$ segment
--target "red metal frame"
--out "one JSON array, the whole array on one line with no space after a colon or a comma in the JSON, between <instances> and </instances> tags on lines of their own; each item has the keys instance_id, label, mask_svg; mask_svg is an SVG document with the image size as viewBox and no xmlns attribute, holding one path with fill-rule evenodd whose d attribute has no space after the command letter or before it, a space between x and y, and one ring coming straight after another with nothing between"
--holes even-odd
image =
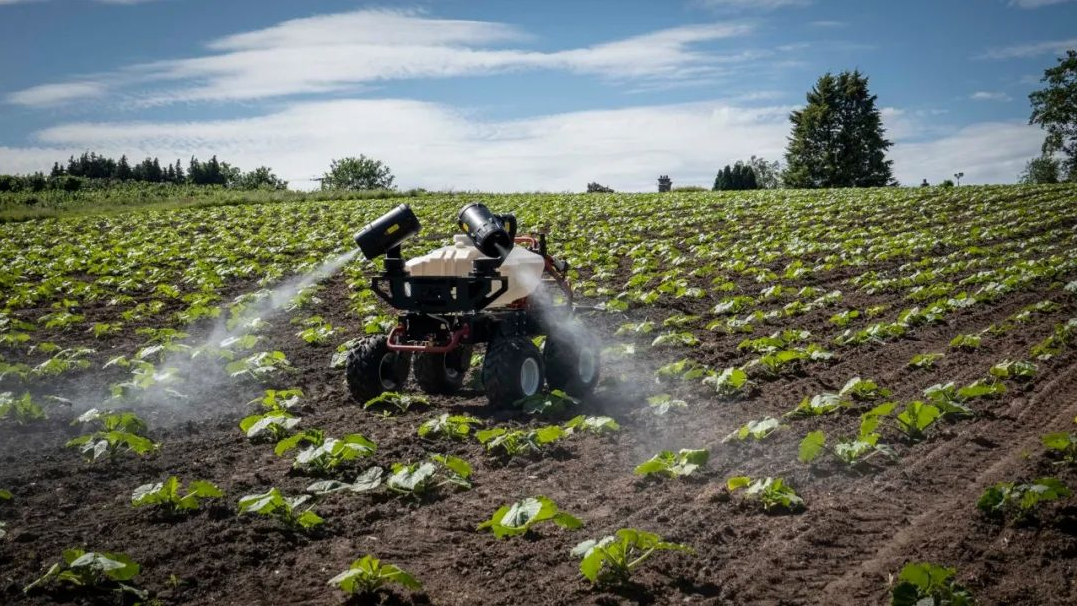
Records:
<instances>
[{"instance_id":1,"label":"red metal frame","mask_svg":"<svg viewBox=\"0 0 1077 606\"><path fill-rule=\"evenodd\" d=\"M448 353L456 349L459 345L461 340L469 336L470 330L469 326L465 324L459 329L453 332L450 340L446 345L424 344L420 344L412 345L399 342L399 335L405 331L403 325L397 325L390 333L387 340L387 347L392 351L415 353L432 353L437 354Z\"/></svg>"}]
</instances>

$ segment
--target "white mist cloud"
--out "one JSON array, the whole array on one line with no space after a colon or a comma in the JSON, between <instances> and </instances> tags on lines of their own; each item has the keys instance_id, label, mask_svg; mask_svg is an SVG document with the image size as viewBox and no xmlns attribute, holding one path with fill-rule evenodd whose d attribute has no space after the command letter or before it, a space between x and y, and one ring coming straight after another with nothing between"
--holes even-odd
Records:
<instances>
[{"instance_id":1,"label":"white mist cloud","mask_svg":"<svg viewBox=\"0 0 1077 606\"><path fill-rule=\"evenodd\" d=\"M10 103L27 106L46 106L62 104L73 100L95 98L103 96L107 93L107 88L103 83L93 82L69 82L65 83L39 85L6 95L5 99Z\"/></svg>"},{"instance_id":2,"label":"white mist cloud","mask_svg":"<svg viewBox=\"0 0 1077 606\"><path fill-rule=\"evenodd\" d=\"M970 95L970 99L977 101L988 101L1007 102L1012 101L1012 98L1007 94L1003 92L981 91L977 91Z\"/></svg>"},{"instance_id":3,"label":"white mist cloud","mask_svg":"<svg viewBox=\"0 0 1077 606\"><path fill-rule=\"evenodd\" d=\"M539 51L516 48L494 48L496 44L525 41L528 37L516 28L502 23L428 18L414 12L381 10L363 10L286 21L268 28L223 37L208 44L209 53L202 56L135 65L109 77L116 85L143 86L148 82L164 83L171 90L137 93L146 105L193 101L234 101L348 90L382 81L495 74L513 71L542 69L568 71L614 81L630 80L672 82L717 73L723 66L756 58L750 52L725 56L697 49L699 44L745 35L752 30L747 24L718 23L677 27L577 49ZM9 94L8 100L18 103L30 90Z\"/></svg>"},{"instance_id":4,"label":"white mist cloud","mask_svg":"<svg viewBox=\"0 0 1077 606\"><path fill-rule=\"evenodd\" d=\"M719 167L755 155L771 159L782 158L789 130L787 106L747 107L724 101L574 112L503 121L490 120L440 104L390 99L296 103L280 111L252 118L193 122L116 122L63 124L37 133L38 146L30 148L0 148L0 173L45 170L55 161L90 148L115 157L125 153L131 158L158 156L163 160L216 155L246 169L266 164L297 187L314 187L310 179L323 173L332 159L363 153L386 162L398 177L399 186L446 190L521 191L581 191L588 182L597 181L623 191L651 191L658 174L671 174L676 185L710 185ZM944 133L917 113L888 108L883 113L888 136L896 142L891 152L898 180L917 184L923 177L935 182L962 170L968 183L1013 182L1028 158L1037 155L1043 135L1038 128L1016 123L983 123Z\"/></svg>"},{"instance_id":5,"label":"white mist cloud","mask_svg":"<svg viewBox=\"0 0 1077 606\"><path fill-rule=\"evenodd\" d=\"M1062 40L1045 41L1002 47L989 50L979 57L987 59L1004 59L1027 58L1050 54L1062 55L1068 49L1077 48L1077 38Z\"/></svg>"},{"instance_id":6,"label":"white mist cloud","mask_svg":"<svg viewBox=\"0 0 1077 606\"><path fill-rule=\"evenodd\" d=\"M1073 0L1010 0L1009 5L1025 9L1033 9L1051 5L1052 5L1075 1Z\"/></svg>"}]
</instances>

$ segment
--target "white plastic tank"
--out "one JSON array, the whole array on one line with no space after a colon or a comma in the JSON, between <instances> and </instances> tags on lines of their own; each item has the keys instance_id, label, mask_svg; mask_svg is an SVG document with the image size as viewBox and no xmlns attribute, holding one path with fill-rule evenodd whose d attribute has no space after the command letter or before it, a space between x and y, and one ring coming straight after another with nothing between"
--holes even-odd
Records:
<instances>
[{"instance_id":1,"label":"white plastic tank","mask_svg":"<svg viewBox=\"0 0 1077 606\"><path fill-rule=\"evenodd\" d=\"M414 276L467 276L473 268L472 262L476 259L484 256L463 233L454 236L453 244L435 250L425 255L408 260L405 265L409 273ZM510 289L491 303L490 307L501 307L528 295L540 285L545 265L544 259L539 255L519 246L514 246L499 269L500 274L508 278Z\"/></svg>"}]
</instances>

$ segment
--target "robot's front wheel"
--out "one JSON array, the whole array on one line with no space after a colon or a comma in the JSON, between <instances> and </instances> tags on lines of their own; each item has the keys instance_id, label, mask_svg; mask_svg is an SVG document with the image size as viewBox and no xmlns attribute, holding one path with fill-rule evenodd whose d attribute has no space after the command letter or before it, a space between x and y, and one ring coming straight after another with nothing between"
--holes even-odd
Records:
<instances>
[{"instance_id":1,"label":"robot's front wheel","mask_svg":"<svg viewBox=\"0 0 1077 606\"><path fill-rule=\"evenodd\" d=\"M593 391L599 380L600 360L600 351L596 342L587 336L579 336L551 334L546 339L543 352L548 385L553 389L559 389L574 397L585 397Z\"/></svg>"},{"instance_id":2,"label":"robot's front wheel","mask_svg":"<svg viewBox=\"0 0 1077 606\"><path fill-rule=\"evenodd\" d=\"M482 369L482 378L488 400L496 406L505 406L537 393L541 390L545 379L545 370L541 352L530 340L524 337L497 338L489 344Z\"/></svg>"},{"instance_id":3,"label":"robot's front wheel","mask_svg":"<svg viewBox=\"0 0 1077 606\"><path fill-rule=\"evenodd\" d=\"M410 372L411 360L410 354L395 352L388 348L386 335L364 337L353 350L349 352L346 364L346 377L350 393L356 401L363 403L388 391L401 391Z\"/></svg>"}]
</instances>

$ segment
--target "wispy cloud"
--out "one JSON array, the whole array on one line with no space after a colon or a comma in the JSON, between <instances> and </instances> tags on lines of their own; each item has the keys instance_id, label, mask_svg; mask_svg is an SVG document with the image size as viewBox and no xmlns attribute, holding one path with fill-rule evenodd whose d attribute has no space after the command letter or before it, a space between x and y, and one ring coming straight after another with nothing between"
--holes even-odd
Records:
<instances>
[{"instance_id":1,"label":"wispy cloud","mask_svg":"<svg viewBox=\"0 0 1077 606\"><path fill-rule=\"evenodd\" d=\"M70 82L64 83L39 85L6 95L5 99L10 103L27 106L50 106L62 104L71 101L99 97L103 96L107 89L104 84L95 82Z\"/></svg>"},{"instance_id":2,"label":"wispy cloud","mask_svg":"<svg viewBox=\"0 0 1077 606\"><path fill-rule=\"evenodd\" d=\"M1051 5L1052 5L1075 1L1073 0L1010 0L1009 5L1025 9L1033 9Z\"/></svg>"},{"instance_id":3,"label":"wispy cloud","mask_svg":"<svg viewBox=\"0 0 1077 606\"><path fill-rule=\"evenodd\" d=\"M773 10L786 7L802 7L811 4L813 0L692 0L692 4L699 7L715 10L742 10L746 9L765 10Z\"/></svg>"},{"instance_id":4,"label":"wispy cloud","mask_svg":"<svg viewBox=\"0 0 1077 606\"><path fill-rule=\"evenodd\" d=\"M831 20L816 20L808 23L811 27L826 28L842 28L846 27L850 24L845 21Z\"/></svg>"},{"instance_id":5,"label":"wispy cloud","mask_svg":"<svg viewBox=\"0 0 1077 606\"><path fill-rule=\"evenodd\" d=\"M983 91L978 91L971 94L969 98L976 101L986 101L1007 102L1012 101L1012 97L1003 92Z\"/></svg>"},{"instance_id":6,"label":"wispy cloud","mask_svg":"<svg viewBox=\"0 0 1077 606\"><path fill-rule=\"evenodd\" d=\"M151 81L170 90L143 93L145 105L190 101L247 100L348 90L380 81L490 74L521 70L550 69L590 75L613 81L675 81L720 73L723 65L750 60L752 53L720 54L699 49L702 44L748 34L753 30L748 24L722 23L676 27L583 48L542 52L519 47L529 37L513 26L500 23L429 18L413 12L381 10L364 10L287 21L264 29L223 37L208 44L209 54L197 57L135 65L122 70L116 79L140 85ZM504 43L517 43L516 48L505 48Z\"/></svg>"},{"instance_id":7,"label":"wispy cloud","mask_svg":"<svg viewBox=\"0 0 1077 606\"><path fill-rule=\"evenodd\" d=\"M980 56L980 58L995 59L1028 58L1049 54L1061 55L1068 49L1077 48L1077 38L1070 39L1046 41L1001 47L989 50Z\"/></svg>"}]
</instances>

